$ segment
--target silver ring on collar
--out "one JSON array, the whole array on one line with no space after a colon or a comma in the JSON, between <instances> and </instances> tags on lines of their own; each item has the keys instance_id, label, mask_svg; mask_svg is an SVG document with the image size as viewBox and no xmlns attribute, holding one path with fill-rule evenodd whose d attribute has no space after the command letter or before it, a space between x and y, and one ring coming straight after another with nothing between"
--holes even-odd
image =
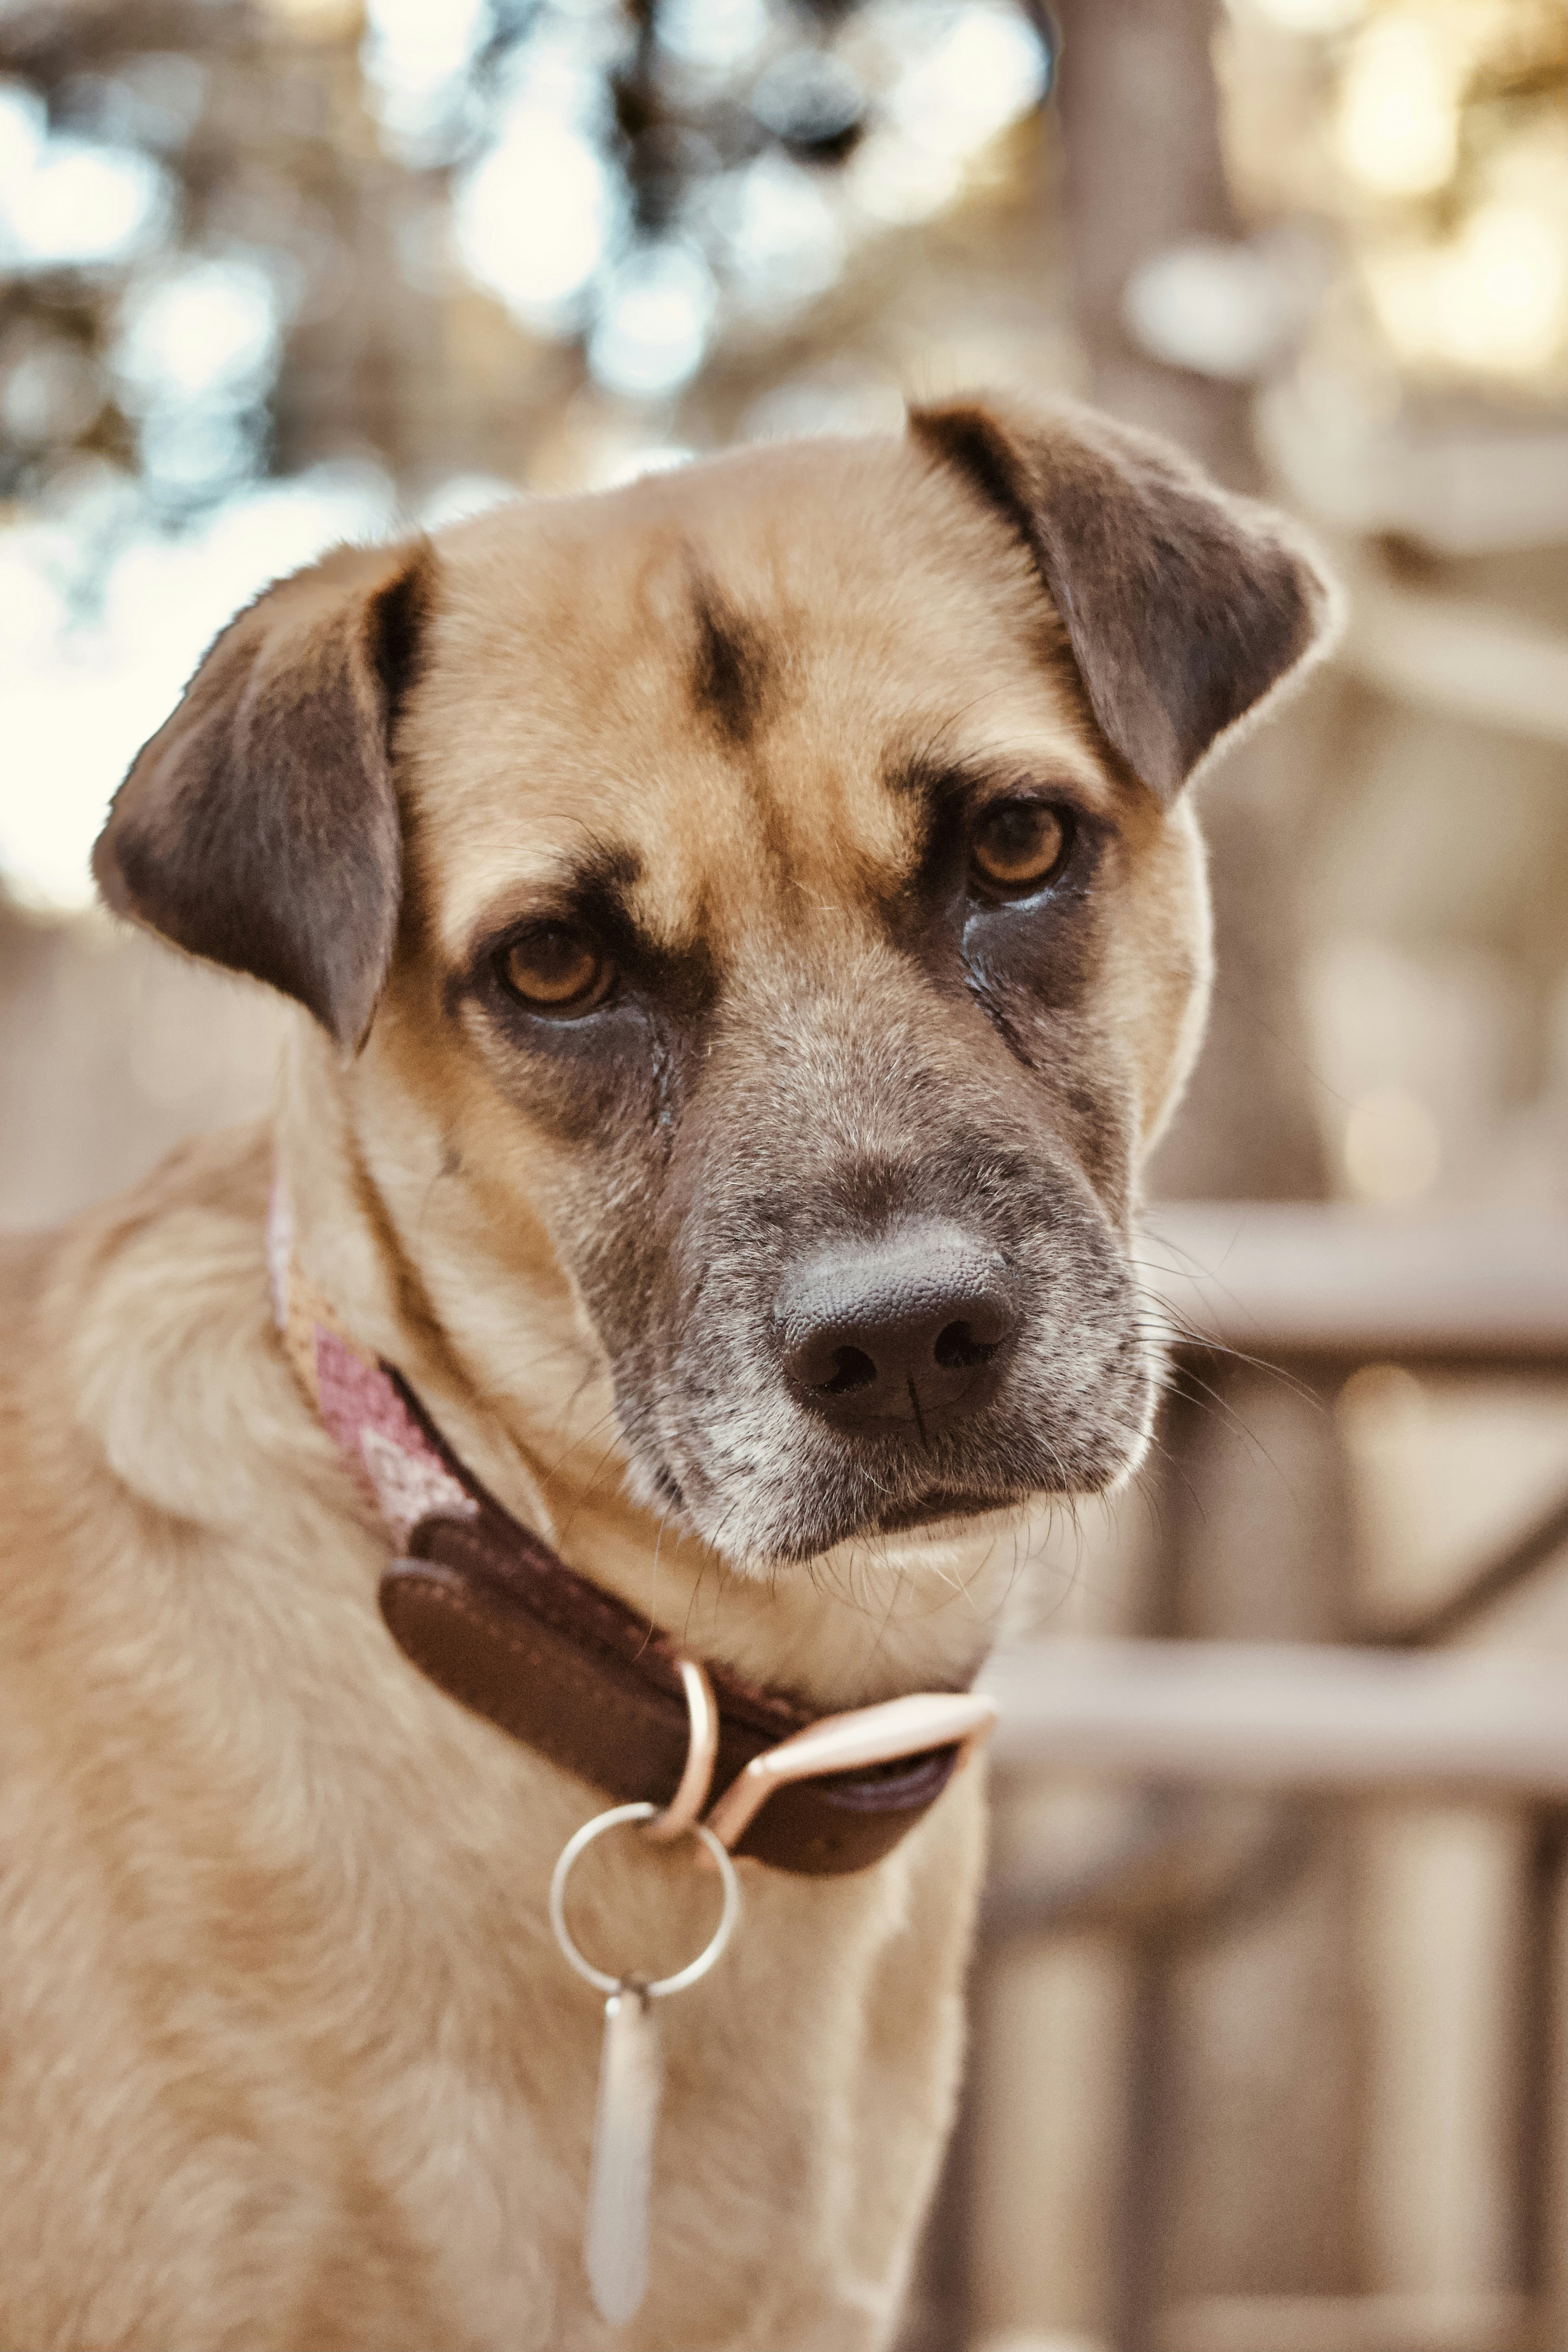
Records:
<instances>
[{"instance_id":1,"label":"silver ring on collar","mask_svg":"<svg viewBox=\"0 0 1568 2352\"><path fill-rule=\"evenodd\" d=\"M624 1975L612 1975L595 1967L579 1949L567 1928L564 1913L566 1889L571 1871L582 1853L603 1833L619 1825L652 1820L661 1809L645 1801L614 1807L591 1819L566 1843L553 1869L549 1894L549 1915L555 1937L565 1959L580 1976L600 1992L609 1996L623 1990L629 1979ZM722 1906L718 1925L710 1939L695 1958L679 1970L639 1987L648 2000L663 1998L693 1985L715 1965L726 1948L741 1911L741 1887L733 1861L718 1838L701 1822L689 1823L689 1833L700 1840L718 1868L722 1885Z\"/></svg>"}]
</instances>

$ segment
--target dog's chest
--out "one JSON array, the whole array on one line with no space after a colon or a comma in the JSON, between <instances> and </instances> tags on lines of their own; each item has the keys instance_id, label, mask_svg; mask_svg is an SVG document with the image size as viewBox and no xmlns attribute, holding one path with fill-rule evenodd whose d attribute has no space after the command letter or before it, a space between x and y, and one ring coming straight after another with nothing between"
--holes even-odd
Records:
<instances>
[{"instance_id":1,"label":"dog's chest","mask_svg":"<svg viewBox=\"0 0 1568 2352\"><path fill-rule=\"evenodd\" d=\"M501 1949L474 1913L464 1926L450 1913L437 1948L407 1953L381 1998L405 2007L410 1964L447 1978L420 2030L369 2050L353 2130L364 2156L393 2188L401 2234L422 2254L426 2290L449 2340L507 2352L524 2347L872 2347L889 2326L948 2104L959 2031L947 1927L921 1950L936 1853L922 1854L923 1837L875 1880L829 1889L749 1871L747 1916L734 1950L711 1979L669 2003L664 2023L666 2090L655 2149L649 2297L630 2327L609 2332L593 2313L581 2250L602 2005L563 1970L552 1944L521 1931Z\"/></svg>"},{"instance_id":2,"label":"dog's chest","mask_svg":"<svg viewBox=\"0 0 1568 2352\"><path fill-rule=\"evenodd\" d=\"M290 2000L263 2021L237 1980L232 2018L208 2053L218 2074L236 2047L268 2084L269 2180L287 2180L340 2251L300 2279L295 2339L324 2341L384 2291L388 2328L409 2308L428 2310L436 2341L490 2352L563 2347L863 2347L883 2340L949 2107L959 2039L957 1979L978 1849L978 1775L966 1776L889 1863L848 1880L810 1881L744 1864L745 1910L731 1950L708 1979L664 2005L665 2093L655 2151L649 2296L631 2326L611 2334L594 2315L581 2252L603 2003L566 1969L545 1925L544 1897L556 1852L584 1816L585 1791L430 1690L411 1699L402 1660L387 1662L400 1701L334 1732L331 1769L289 1867L252 1884L259 1912L277 1903L275 1955L300 1927L300 1889L315 1888L315 1915L292 1955ZM620 1902L612 1873L587 1925L615 1965L636 1965L637 1904ZM381 2216L370 2239L355 2219L354 2200Z\"/></svg>"}]
</instances>

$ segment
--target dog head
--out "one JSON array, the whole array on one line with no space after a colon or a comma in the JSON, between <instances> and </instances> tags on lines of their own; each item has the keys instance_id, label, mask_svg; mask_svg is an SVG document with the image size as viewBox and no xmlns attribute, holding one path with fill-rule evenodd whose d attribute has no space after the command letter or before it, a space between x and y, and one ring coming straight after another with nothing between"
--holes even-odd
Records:
<instances>
[{"instance_id":1,"label":"dog head","mask_svg":"<svg viewBox=\"0 0 1568 2352\"><path fill-rule=\"evenodd\" d=\"M1202 853L1182 788L1197 764L1322 646L1329 591L1274 518L1215 491L1167 449L1083 414L961 404L916 414L902 442L812 442L752 449L603 496L508 507L401 550L342 551L267 593L224 633L116 798L95 862L108 900L185 948L297 997L339 1047L344 1086L374 1087L439 1158L439 1180L529 1312L530 1251L508 1240L542 1226L575 1301L584 1366L608 1377L634 1484L740 1566L806 1560L847 1540L1112 1486L1143 1447L1159 1363L1126 1256L1138 1169L1194 1055L1207 977Z\"/></svg>"}]
</instances>

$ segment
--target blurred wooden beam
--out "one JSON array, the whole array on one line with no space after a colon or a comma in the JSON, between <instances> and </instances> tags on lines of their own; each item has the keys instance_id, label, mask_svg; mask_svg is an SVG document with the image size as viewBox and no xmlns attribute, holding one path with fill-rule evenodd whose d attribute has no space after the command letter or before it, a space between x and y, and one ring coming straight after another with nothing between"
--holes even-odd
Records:
<instances>
[{"instance_id":1,"label":"blurred wooden beam","mask_svg":"<svg viewBox=\"0 0 1568 2352\"><path fill-rule=\"evenodd\" d=\"M1160 2352L1543 2352L1547 2341L1538 2315L1525 2298L1510 2294L1385 2294L1360 2295L1215 2296L1194 2300L1164 2314L1157 2339Z\"/></svg>"},{"instance_id":2,"label":"blurred wooden beam","mask_svg":"<svg viewBox=\"0 0 1568 2352\"><path fill-rule=\"evenodd\" d=\"M1458 1364L1568 1365L1568 1219L1515 1211L1397 1215L1344 1205L1183 1203L1151 1207L1137 1255L1146 1279L1184 1335L1267 1360L1307 1356L1361 1361L1413 1359Z\"/></svg>"},{"instance_id":3,"label":"blurred wooden beam","mask_svg":"<svg viewBox=\"0 0 1568 2352\"><path fill-rule=\"evenodd\" d=\"M1003 1774L1103 1775L1229 1788L1479 1793L1512 1800L1568 1801L1568 1688L1560 1662L1492 1650L1410 1654L1310 1643L1065 1638L1005 1652L988 1667L982 1685L1002 1703L1002 1720L991 1744L994 1765Z\"/></svg>"},{"instance_id":4,"label":"blurred wooden beam","mask_svg":"<svg viewBox=\"0 0 1568 2352\"><path fill-rule=\"evenodd\" d=\"M1492 604L1401 585L1351 560L1341 550L1337 560L1352 591L1352 617L1338 656L1342 664L1384 693L1474 723L1559 744L1568 742L1568 635L1530 622Z\"/></svg>"}]
</instances>

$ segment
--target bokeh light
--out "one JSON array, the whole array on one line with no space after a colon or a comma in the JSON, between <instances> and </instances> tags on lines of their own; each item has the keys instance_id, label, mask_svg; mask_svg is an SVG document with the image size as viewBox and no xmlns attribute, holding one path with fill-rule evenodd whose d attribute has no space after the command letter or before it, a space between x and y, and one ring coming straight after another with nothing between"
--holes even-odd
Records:
<instances>
[{"instance_id":1,"label":"bokeh light","mask_svg":"<svg viewBox=\"0 0 1568 2352\"><path fill-rule=\"evenodd\" d=\"M579 316L574 305L602 266L613 241L620 210L611 176L591 140L531 99L523 99L509 112L497 142L460 184L454 214L458 250L478 281L494 289L525 323L544 331L568 331Z\"/></svg>"},{"instance_id":2,"label":"bokeh light","mask_svg":"<svg viewBox=\"0 0 1568 2352\"><path fill-rule=\"evenodd\" d=\"M153 158L136 150L48 132L46 110L34 92L16 83L0 84L0 268L38 271L118 262L157 237L165 224L171 195L166 177Z\"/></svg>"},{"instance_id":3,"label":"bokeh light","mask_svg":"<svg viewBox=\"0 0 1568 2352\"><path fill-rule=\"evenodd\" d=\"M1413 8L1385 14L1371 22L1355 44L1342 86L1337 127L1338 148L1346 164L1368 187L1384 194L1404 195L1427 193L1445 185L1458 159L1459 58L1446 49L1431 16Z\"/></svg>"}]
</instances>

